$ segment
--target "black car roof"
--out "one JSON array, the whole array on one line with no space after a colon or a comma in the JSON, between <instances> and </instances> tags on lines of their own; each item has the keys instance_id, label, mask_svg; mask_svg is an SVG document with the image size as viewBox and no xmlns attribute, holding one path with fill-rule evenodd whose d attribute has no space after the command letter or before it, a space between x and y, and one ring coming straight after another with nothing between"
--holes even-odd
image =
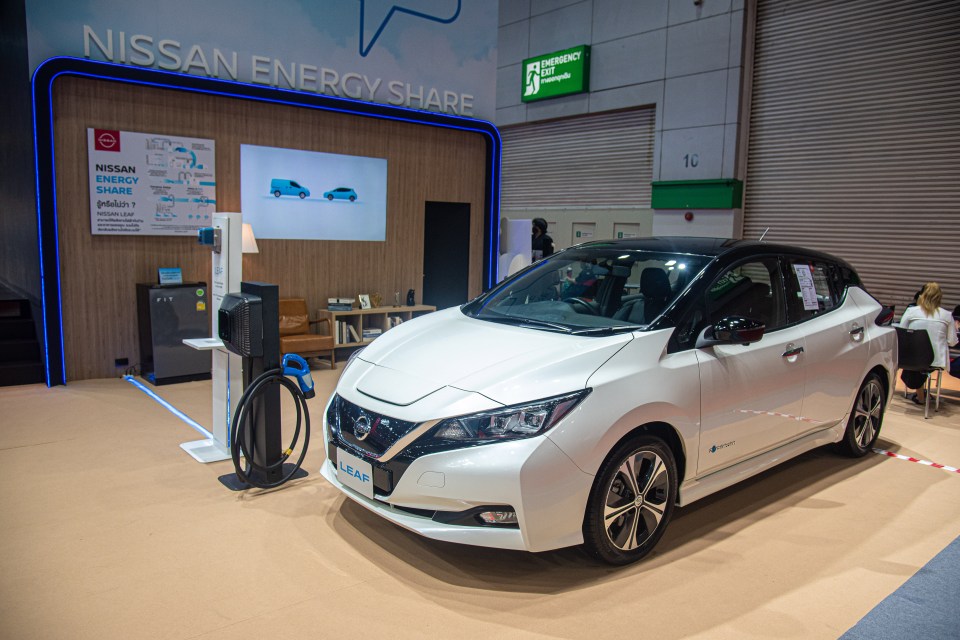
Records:
<instances>
[{"instance_id":1,"label":"black car roof","mask_svg":"<svg viewBox=\"0 0 960 640\"><path fill-rule=\"evenodd\" d=\"M829 260L849 266L845 261L827 253L795 246L751 240L674 236L676 237L656 237L588 242L577 246L582 248L612 246L629 250L639 250L655 252L678 253L706 256L714 258L725 254L732 253L738 256L745 256L757 254L790 254L806 256L815 259Z\"/></svg>"}]
</instances>

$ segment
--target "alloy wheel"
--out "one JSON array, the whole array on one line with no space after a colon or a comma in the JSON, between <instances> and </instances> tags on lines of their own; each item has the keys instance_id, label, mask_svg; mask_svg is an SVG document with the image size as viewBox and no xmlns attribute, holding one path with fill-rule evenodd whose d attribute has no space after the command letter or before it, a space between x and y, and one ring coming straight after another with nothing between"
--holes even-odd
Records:
<instances>
[{"instance_id":1,"label":"alloy wheel","mask_svg":"<svg viewBox=\"0 0 960 640\"><path fill-rule=\"evenodd\" d=\"M879 384L875 379L871 379L860 389L854 411L854 437L858 446L862 449L866 449L872 442L880 426L883 410L883 393Z\"/></svg>"},{"instance_id":2,"label":"alloy wheel","mask_svg":"<svg viewBox=\"0 0 960 640\"><path fill-rule=\"evenodd\" d=\"M613 477L607 491L603 515L605 532L610 542L620 551L632 551L648 540L657 530L664 516L670 491L670 478L665 463L655 451L639 451L628 456Z\"/></svg>"}]
</instances>

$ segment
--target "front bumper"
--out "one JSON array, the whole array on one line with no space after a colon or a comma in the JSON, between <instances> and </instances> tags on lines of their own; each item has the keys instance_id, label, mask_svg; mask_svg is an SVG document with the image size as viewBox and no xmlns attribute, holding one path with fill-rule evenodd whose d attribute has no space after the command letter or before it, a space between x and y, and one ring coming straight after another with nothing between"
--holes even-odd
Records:
<instances>
[{"instance_id":1,"label":"front bumper","mask_svg":"<svg viewBox=\"0 0 960 640\"><path fill-rule=\"evenodd\" d=\"M322 476L351 499L395 524L430 538L452 542L498 548L534 551L543 551L582 543L582 521L593 477L583 472L547 437L540 437L453 450L425 455L410 461L398 478L392 481L389 496L376 491L374 500L368 499L339 482L331 448L334 444L325 420L324 433L329 455L321 470ZM510 506L517 514L519 526L475 526L437 521L431 514L468 512L480 506Z\"/></svg>"}]
</instances>

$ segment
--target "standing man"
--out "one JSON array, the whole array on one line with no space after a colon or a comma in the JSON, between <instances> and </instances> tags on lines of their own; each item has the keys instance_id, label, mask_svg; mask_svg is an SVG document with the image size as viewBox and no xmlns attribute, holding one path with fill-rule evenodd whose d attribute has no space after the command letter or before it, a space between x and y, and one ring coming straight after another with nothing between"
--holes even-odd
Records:
<instances>
[{"instance_id":1,"label":"standing man","mask_svg":"<svg viewBox=\"0 0 960 640\"><path fill-rule=\"evenodd\" d=\"M540 217L532 219L532 260L536 261L554 254L554 247L552 238L546 233L548 226L546 220Z\"/></svg>"}]
</instances>

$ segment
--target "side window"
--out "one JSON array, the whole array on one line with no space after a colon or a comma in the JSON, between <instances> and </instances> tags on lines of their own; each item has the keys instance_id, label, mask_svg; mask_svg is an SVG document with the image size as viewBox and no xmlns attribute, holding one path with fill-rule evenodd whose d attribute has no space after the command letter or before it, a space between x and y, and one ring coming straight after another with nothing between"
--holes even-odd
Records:
<instances>
[{"instance_id":1,"label":"side window","mask_svg":"<svg viewBox=\"0 0 960 640\"><path fill-rule=\"evenodd\" d=\"M706 297L707 321L711 324L730 316L740 316L761 321L766 325L767 331L777 329L785 324L782 289L779 273L779 263L774 257L742 263L732 268L715 280L707 290Z\"/></svg>"},{"instance_id":2,"label":"side window","mask_svg":"<svg viewBox=\"0 0 960 640\"><path fill-rule=\"evenodd\" d=\"M843 291L843 287L837 267L829 263L799 259L789 259L785 275L786 281L788 318L790 323L801 322L831 311L840 303Z\"/></svg>"},{"instance_id":3,"label":"side window","mask_svg":"<svg viewBox=\"0 0 960 640\"><path fill-rule=\"evenodd\" d=\"M738 264L721 275L712 282L699 302L693 305L678 324L671 351L692 348L700 332L707 326L729 316L740 316L758 320L764 323L768 332L786 325L786 316L784 308L784 293L779 264L777 258L765 258Z\"/></svg>"}]
</instances>

